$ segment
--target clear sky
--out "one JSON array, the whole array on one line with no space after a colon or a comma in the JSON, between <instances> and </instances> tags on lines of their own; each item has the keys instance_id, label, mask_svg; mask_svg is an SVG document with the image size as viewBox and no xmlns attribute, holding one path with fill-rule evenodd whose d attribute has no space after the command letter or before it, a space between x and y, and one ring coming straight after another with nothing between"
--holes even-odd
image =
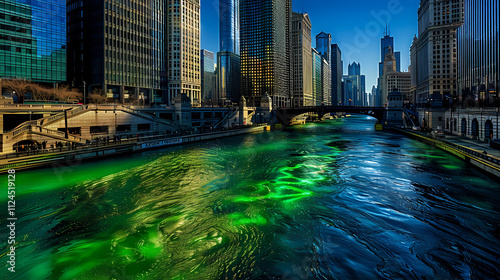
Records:
<instances>
[{"instance_id":1,"label":"clear sky","mask_svg":"<svg viewBox=\"0 0 500 280\"><path fill-rule=\"evenodd\" d=\"M347 74L347 65L351 62L360 62L362 74L366 75L366 91L371 91L372 86L376 84L376 80L378 76L378 63L380 59L380 40L383 36L386 21L390 27L390 35L394 37L395 51L401 51L401 71L407 71L409 64L409 50L414 36L417 32L417 11L419 4L419 0L359 0L355 1L319 0L293 0L293 12L304 12L309 14L312 24L313 47L315 47L315 36L322 31L332 34L332 43L336 43L340 46L344 63L344 73ZM201 48L216 52L219 50L218 38L218 0L201 0Z\"/></svg>"}]
</instances>

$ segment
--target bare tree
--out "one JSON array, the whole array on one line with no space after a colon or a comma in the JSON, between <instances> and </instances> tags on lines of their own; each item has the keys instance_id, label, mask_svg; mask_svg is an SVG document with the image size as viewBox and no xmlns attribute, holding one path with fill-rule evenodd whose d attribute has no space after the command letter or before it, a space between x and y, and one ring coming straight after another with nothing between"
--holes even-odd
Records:
<instances>
[{"instance_id":1,"label":"bare tree","mask_svg":"<svg viewBox=\"0 0 500 280\"><path fill-rule=\"evenodd\" d=\"M40 100L47 101L53 96L53 91L50 89L35 83L30 83L28 86L29 92L30 90L32 94L34 99L38 101Z\"/></svg>"},{"instance_id":2,"label":"bare tree","mask_svg":"<svg viewBox=\"0 0 500 280\"><path fill-rule=\"evenodd\" d=\"M29 91L29 85L30 83L24 80L8 80L6 81L5 81L3 86L9 90L13 91L13 92L18 98L18 102L20 103L24 103L25 94Z\"/></svg>"},{"instance_id":3,"label":"bare tree","mask_svg":"<svg viewBox=\"0 0 500 280\"><path fill-rule=\"evenodd\" d=\"M82 99L82 94L77 89L73 88L71 88L67 85L63 85L61 86L55 90L55 96L59 101L63 101L67 102L72 101L78 101Z\"/></svg>"},{"instance_id":4,"label":"bare tree","mask_svg":"<svg viewBox=\"0 0 500 280\"><path fill-rule=\"evenodd\" d=\"M91 103L98 104L105 103L107 100L102 90L95 87L89 95L88 98L89 99Z\"/></svg>"}]
</instances>

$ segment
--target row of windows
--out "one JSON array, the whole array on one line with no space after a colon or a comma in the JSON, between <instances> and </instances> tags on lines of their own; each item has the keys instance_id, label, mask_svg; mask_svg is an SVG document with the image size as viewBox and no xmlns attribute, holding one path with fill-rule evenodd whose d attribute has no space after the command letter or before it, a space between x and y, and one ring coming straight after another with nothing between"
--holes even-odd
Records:
<instances>
[{"instance_id":1,"label":"row of windows","mask_svg":"<svg viewBox=\"0 0 500 280\"><path fill-rule=\"evenodd\" d=\"M0 34L0 40L4 40L9 41L26 44L31 44L32 42L32 40L27 38L22 38L14 36L2 34Z\"/></svg>"}]
</instances>

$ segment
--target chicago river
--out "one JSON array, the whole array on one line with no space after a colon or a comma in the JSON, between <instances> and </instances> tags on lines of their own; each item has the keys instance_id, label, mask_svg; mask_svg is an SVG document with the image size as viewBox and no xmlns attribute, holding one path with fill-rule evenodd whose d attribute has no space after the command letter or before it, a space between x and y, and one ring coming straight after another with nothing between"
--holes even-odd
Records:
<instances>
[{"instance_id":1,"label":"chicago river","mask_svg":"<svg viewBox=\"0 0 500 280\"><path fill-rule=\"evenodd\" d=\"M500 183L469 167L462 161L444 152L390 132L374 132L374 120L362 116L292 127L286 130L245 135L67 166L17 172L16 177L17 244L16 257L16 279L474 279L492 279L499 276L500 240ZM5 265L2 280L11 278ZM8 193L2 193L0 199L6 203Z\"/></svg>"}]
</instances>

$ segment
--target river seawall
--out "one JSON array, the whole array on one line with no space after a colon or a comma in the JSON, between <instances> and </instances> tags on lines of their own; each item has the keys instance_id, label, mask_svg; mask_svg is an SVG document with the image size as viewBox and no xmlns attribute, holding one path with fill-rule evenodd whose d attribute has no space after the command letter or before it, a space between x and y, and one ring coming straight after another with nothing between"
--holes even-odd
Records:
<instances>
[{"instance_id":1,"label":"river seawall","mask_svg":"<svg viewBox=\"0 0 500 280\"><path fill-rule=\"evenodd\" d=\"M0 174L5 173L10 169L22 170L43 167L49 165L57 166L61 167L74 165L75 163L79 163L85 160L94 160L100 158L130 153L146 151L147 150L161 148L217 139L245 134L269 131L271 127L265 126L254 127L227 131L202 134L198 134L176 137L158 137L138 142L134 140L128 142L124 140L121 144L86 148L68 151L44 153L26 157L11 158L5 159L0 161Z\"/></svg>"},{"instance_id":2,"label":"river seawall","mask_svg":"<svg viewBox=\"0 0 500 280\"><path fill-rule=\"evenodd\" d=\"M468 164L477 168L495 177L500 178L500 159L487 155L480 151L475 150L468 147L456 144L442 140L438 140L427 137L417 133L415 133L405 130L394 128L392 128L392 131L396 132L429 145L438 148L451 154L463 160Z\"/></svg>"}]
</instances>

